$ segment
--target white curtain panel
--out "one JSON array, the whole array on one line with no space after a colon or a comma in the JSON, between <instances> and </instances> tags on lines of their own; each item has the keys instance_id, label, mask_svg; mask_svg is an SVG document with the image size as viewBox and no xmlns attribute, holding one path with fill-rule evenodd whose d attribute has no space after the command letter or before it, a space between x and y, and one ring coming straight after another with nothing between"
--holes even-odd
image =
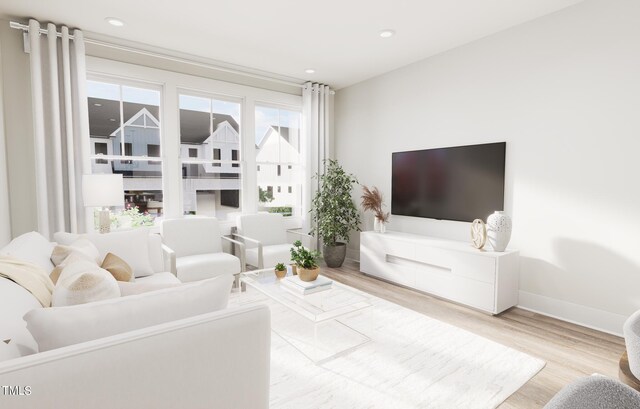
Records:
<instances>
[{"instance_id":1,"label":"white curtain panel","mask_svg":"<svg viewBox=\"0 0 640 409\"><path fill-rule=\"evenodd\" d=\"M312 177L317 173L322 174L324 170L323 160L329 157L330 147L330 133L332 121L331 114L331 103L332 93L329 86L317 83L307 82L303 88L303 134L309 142L305 155L308 163L307 182L303 187L303 191L304 209L311 209L311 199L318 188L318 180ZM310 221L307 216L304 227L307 232L310 227Z\"/></svg>"},{"instance_id":2,"label":"white curtain panel","mask_svg":"<svg viewBox=\"0 0 640 409\"><path fill-rule=\"evenodd\" d=\"M61 27L59 37L57 27L49 22L46 28L46 34L40 32L41 28L39 21L29 20L29 36L32 100L34 120L37 219L39 232L49 239L54 231L85 232L87 227L87 216L82 202L81 185L81 174L90 173L89 149L89 128L86 89L86 75L85 48L83 34L80 30L74 30L71 35L67 27Z\"/></svg>"}]
</instances>

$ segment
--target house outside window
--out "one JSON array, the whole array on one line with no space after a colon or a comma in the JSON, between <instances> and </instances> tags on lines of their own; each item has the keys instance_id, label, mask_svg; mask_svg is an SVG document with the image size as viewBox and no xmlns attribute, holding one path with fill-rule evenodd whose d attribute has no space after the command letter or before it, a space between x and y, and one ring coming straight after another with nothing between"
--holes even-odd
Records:
<instances>
[{"instance_id":1,"label":"house outside window","mask_svg":"<svg viewBox=\"0 0 640 409\"><path fill-rule=\"evenodd\" d=\"M224 220L241 211L242 168L238 160L241 143L240 132L240 113L242 109L241 102L213 97L185 94L179 95L180 144L183 180L182 185L183 213L211 216ZM195 159L188 155L189 149L196 149L204 154Z\"/></svg>"},{"instance_id":2,"label":"house outside window","mask_svg":"<svg viewBox=\"0 0 640 409\"><path fill-rule=\"evenodd\" d=\"M302 216L302 202L301 189L293 189L293 187L301 185L304 174L304 169L301 154L301 115L300 111L267 106L256 106L255 114L256 118L256 162L261 171L257 176L259 191L272 186L278 186L277 191L273 194L272 199L260 203L259 210L263 210L280 213L286 216ZM289 186L282 190L281 186Z\"/></svg>"},{"instance_id":3,"label":"house outside window","mask_svg":"<svg viewBox=\"0 0 640 409\"><path fill-rule=\"evenodd\" d=\"M138 209L143 224L153 224L155 217L162 214L163 207L161 143L159 118L161 95L160 89L154 89L144 85L134 86L113 80L104 81L88 80L87 85L90 137L92 149L91 160L91 169L93 174L122 174L124 183L123 202L127 209ZM152 161L148 157L158 158Z\"/></svg>"}]
</instances>

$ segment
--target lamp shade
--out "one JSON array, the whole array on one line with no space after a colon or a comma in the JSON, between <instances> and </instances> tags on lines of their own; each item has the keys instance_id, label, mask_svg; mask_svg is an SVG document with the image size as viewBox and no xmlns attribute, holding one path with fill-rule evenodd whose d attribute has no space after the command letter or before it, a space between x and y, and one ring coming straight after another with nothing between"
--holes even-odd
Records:
<instances>
[{"instance_id":1,"label":"lamp shade","mask_svg":"<svg viewBox=\"0 0 640 409\"><path fill-rule=\"evenodd\" d=\"M91 175L83 175L83 183L82 187L84 204L87 207L99 207L120 206L124 206L124 196L123 179L121 174L95 174Z\"/></svg>"}]
</instances>

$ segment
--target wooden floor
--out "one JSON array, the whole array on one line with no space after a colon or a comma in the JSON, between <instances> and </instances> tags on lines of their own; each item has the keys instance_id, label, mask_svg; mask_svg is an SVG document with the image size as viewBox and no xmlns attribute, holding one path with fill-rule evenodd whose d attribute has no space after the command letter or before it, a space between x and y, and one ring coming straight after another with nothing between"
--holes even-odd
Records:
<instances>
[{"instance_id":1,"label":"wooden floor","mask_svg":"<svg viewBox=\"0 0 640 409\"><path fill-rule=\"evenodd\" d=\"M500 406L500 408L541 408L565 385L577 378L597 373L617 378L618 370L618 361L624 350L624 342L622 338L561 321L517 308L513 308L497 316L492 316L409 289L391 284L365 275L359 272L359 265L352 261L346 261L342 267L337 269L322 268L323 274L337 281L461 328L546 361L546 367Z\"/></svg>"}]
</instances>

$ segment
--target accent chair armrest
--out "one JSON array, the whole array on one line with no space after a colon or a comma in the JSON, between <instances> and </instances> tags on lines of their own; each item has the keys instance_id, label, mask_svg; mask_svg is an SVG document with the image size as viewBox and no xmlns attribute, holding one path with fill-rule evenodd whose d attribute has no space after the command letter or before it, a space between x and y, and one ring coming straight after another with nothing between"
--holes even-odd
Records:
<instances>
[{"instance_id":1,"label":"accent chair armrest","mask_svg":"<svg viewBox=\"0 0 640 409\"><path fill-rule=\"evenodd\" d=\"M298 231L296 231L292 229L287 229L286 232L289 233L296 235L301 237L301 239L308 239L308 244L303 242L303 246L304 245L313 250L315 250L315 242L314 237L309 234Z\"/></svg>"},{"instance_id":2,"label":"accent chair armrest","mask_svg":"<svg viewBox=\"0 0 640 409\"><path fill-rule=\"evenodd\" d=\"M172 274L177 276L176 255L174 251L162 242L162 249L165 269L171 272Z\"/></svg>"},{"instance_id":3,"label":"accent chair armrest","mask_svg":"<svg viewBox=\"0 0 640 409\"><path fill-rule=\"evenodd\" d=\"M258 268L261 268L260 269L264 268L263 253L263 247L262 242L259 241L248 237L237 234L238 233L233 233L233 236L242 240L242 241L251 243L257 245L258 249Z\"/></svg>"},{"instance_id":4,"label":"accent chair armrest","mask_svg":"<svg viewBox=\"0 0 640 409\"><path fill-rule=\"evenodd\" d=\"M235 240L225 236L221 236L222 239L228 241L238 249L237 253L239 253L240 254L236 254L240 260L241 266L241 270L242 272L246 271L246 254L245 245L244 243L237 240Z\"/></svg>"}]
</instances>

